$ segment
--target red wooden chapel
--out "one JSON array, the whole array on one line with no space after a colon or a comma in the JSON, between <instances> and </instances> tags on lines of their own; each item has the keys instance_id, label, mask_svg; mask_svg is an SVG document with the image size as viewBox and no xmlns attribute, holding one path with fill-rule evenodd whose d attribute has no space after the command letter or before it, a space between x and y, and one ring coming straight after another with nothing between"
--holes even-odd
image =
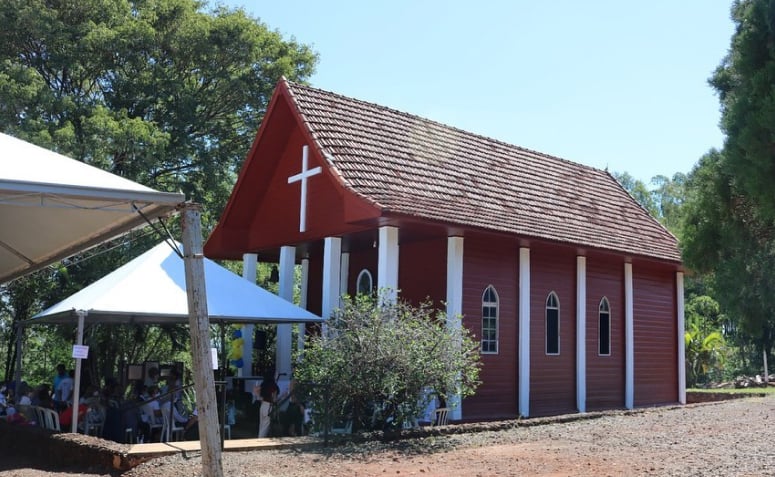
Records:
<instances>
[{"instance_id":1,"label":"red wooden chapel","mask_svg":"<svg viewBox=\"0 0 775 477\"><path fill-rule=\"evenodd\" d=\"M221 219L204 247L206 256L217 259L241 259L255 253L262 261L279 262L281 296L292 298L294 266L302 265L302 307L329 318L341 295L386 288L415 304L430 298L451 315L459 314L482 346L482 384L475 396L465 399L453 412L454 419L481 420L685 402L683 355L683 268L676 238L655 220L607 172L490 139L399 111L283 80L278 85ZM278 330L278 348L290 350L290 330ZM289 358L277 362L280 369L290 367Z\"/></svg>"}]
</instances>

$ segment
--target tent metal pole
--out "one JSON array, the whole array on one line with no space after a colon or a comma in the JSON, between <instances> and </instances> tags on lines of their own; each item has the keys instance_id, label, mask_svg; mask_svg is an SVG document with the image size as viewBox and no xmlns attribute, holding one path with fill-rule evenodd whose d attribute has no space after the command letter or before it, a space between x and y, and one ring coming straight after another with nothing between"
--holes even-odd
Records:
<instances>
[{"instance_id":1,"label":"tent metal pole","mask_svg":"<svg viewBox=\"0 0 775 477\"><path fill-rule=\"evenodd\" d=\"M220 439L221 449L224 449L225 433L225 420L226 398L228 359L226 347L226 339L225 322L219 321L221 337L221 349L223 365L221 373L222 377L222 394L221 405L219 410L220 420Z\"/></svg>"},{"instance_id":2,"label":"tent metal pole","mask_svg":"<svg viewBox=\"0 0 775 477\"><path fill-rule=\"evenodd\" d=\"M21 389L22 373L23 334L25 329L22 323L18 321L17 325L16 340L16 367L14 373L15 388L13 388L18 399L19 393Z\"/></svg>"}]
</instances>

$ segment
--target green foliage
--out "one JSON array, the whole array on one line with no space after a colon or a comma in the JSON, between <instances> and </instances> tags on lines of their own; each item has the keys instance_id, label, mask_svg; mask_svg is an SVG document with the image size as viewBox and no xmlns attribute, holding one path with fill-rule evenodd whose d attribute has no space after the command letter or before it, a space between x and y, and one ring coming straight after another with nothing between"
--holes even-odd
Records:
<instances>
[{"instance_id":1,"label":"green foliage","mask_svg":"<svg viewBox=\"0 0 775 477\"><path fill-rule=\"evenodd\" d=\"M721 126L727 137L722 151L712 150L702 158L689 176L684 225L683 248L685 263L698 273L706 274L713 294L729 317L724 328L724 337L737 351L730 361L733 367L747 373L760 371L762 349L770 355L775 341L775 298L771 292L775 284L771 271L775 265L775 198L772 194L772 179L775 174L775 158L772 147L775 130L775 91L772 86L775 75L775 3L767 0L738 0L732 4L732 18L736 26L729 51L709 81L719 95L722 115Z\"/></svg>"},{"instance_id":2,"label":"green foliage","mask_svg":"<svg viewBox=\"0 0 775 477\"><path fill-rule=\"evenodd\" d=\"M726 135L723 154L730 162L734 185L766 221L775 220L775 197L772 193L772 181L775 176L775 159L773 155L773 135L775 131L775 90L772 86L775 73L775 4L768 0L736 0L731 8L732 18L736 26L729 51L709 82L719 94L722 115L721 126Z\"/></svg>"},{"instance_id":3,"label":"green foliage","mask_svg":"<svg viewBox=\"0 0 775 477\"><path fill-rule=\"evenodd\" d=\"M152 187L168 191L183 191L187 198L206 205L203 215L205 230L214 223L228 198L235 176L251 144L274 87L282 75L301 82L312 74L318 57L306 46L284 38L241 10L218 7L209 12L203 10L204 3L193 0L89 0L53 3L43 0L3 0L0 9L0 103L0 129Z\"/></svg>"},{"instance_id":4,"label":"green foliage","mask_svg":"<svg viewBox=\"0 0 775 477\"><path fill-rule=\"evenodd\" d=\"M771 292L775 286L775 279L771 272L775 264L775 223L766 219L748 198L736 185L733 165L723 152L711 151L702 158L689 176L682 248L685 263L696 272L706 275L713 295L729 317L725 326L725 339L736 346L738 352L748 354L758 362L762 349L771 350L775 331L775 317L771 312L775 307L775 297ZM748 358L740 357L734 362L746 369Z\"/></svg>"},{"instance_id":5,"label":"green foliage","mask_svg":"<svg viewBox=\"0 0 775 477\"><path fill-rule=\"evenodd\" d=\"M675 173L672 178L662 175L654 176L648 185L640 180L633 178L628 172L620 173L614 172L613 176L632 197L655 218L674 234L680 237L683 209L683 204L685 197L685 185L687 178L684 173Z\"/></svg>"},{"instance_id":6,"label":"green foliage","mask_svg":"<svg viewBox=\"0 0 775 477\"><path fill-rule=\"evenodd\" d=\"M633 198L654 217L658 217L659 209L651 193L645 183L633 177L627 172L620 173L614 172L612 175Z\"/></svg>"},{"instance_id":7,"label":"green foliage","mask_svg":"<svg viewBox=\"0 0 775 477\"><path fill-rule=\"evenodd\" d=\"M285 38L242 10L217 6L208 10L207 3L195 0L84 0L63 2L42 0L0 0L0 130L162 191L183 191L187 198L203 205L202 221L205 234L215 223L228 198L235 179L267 107L274 86L282 76L302 83L313 73L318 57L309 47ZM67 261L63 266L0 288L0 330L8 345L3 355L6 375L11 374L14 366L14 325L94 281L158 243L160 237L130 237L105 245ZM189 343L186 335L176 328L118 330L119 327L95 327L87 332L94 377L115 374L119 361L131 362L149 357L161 360L172 359ZM66 326L34 332L30 349L72 342L73 332ZM49 359L32 351L33 359L25 357L24 366L36 378L49 375ZM178 224L173 219L169 224L174 237Z\"/></svg>"},{"instance_id":8,"label":"green foliage","mask_svg":"<svg viewBox=\"0 0 775 477\"><path fill-rule=\"evenodd\" d=\"M722 329L724 317L720 312L720 306L715 300L707 296L695 296L686 304L685 358L686 356L687 386L695 386L701 383L721 380L724 366L726 362L728 352Z\"/></svg>"},{"instance_id":9,"label":"green foliage","mask_svg":"<svg viewBox=\"0 0 775 477\"><path fill-rule=\"evenodd\" d=\"M329 423L352 419L356 428L374 429L402 425L419 416L432 397L427 391L431 389L446 401L455 391L465 397L473 394L478 386L479 362L478 345L455 317L449 325L442 313L433 313L426 304L416 308L404 303L388 303L378 307L374 298L360 296L346 301L342 309L336 311L325 333L310 338L294 374L298 382L315 384L308 389L312 408L318 422Z\"/></svg>"}]
</instances>

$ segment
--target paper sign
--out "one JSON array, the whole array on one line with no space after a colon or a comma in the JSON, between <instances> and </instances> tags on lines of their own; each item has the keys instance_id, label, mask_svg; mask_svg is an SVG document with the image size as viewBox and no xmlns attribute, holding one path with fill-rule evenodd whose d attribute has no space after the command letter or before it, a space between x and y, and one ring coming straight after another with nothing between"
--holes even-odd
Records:
<instances>
[{"instance_id":1,"label":"paper sign","mask_svg":"<svg viewBox=\"0 0 775 477\"><path fill-rule=\"evenodd\" d=\"M211 350L212 369L217 371L218 367L218 357L217 348L212 347Z\"/></svg>"},{"instance_id":2,"label":"paper sign","mask_svg":"<svg viewBox=\"0 0 775 477\"><path fill-rule=\"evenodd\" d=\"M73 345L72 358L79 359L87 359L88 355L89 347L84 345Z\"/></svg>"}]
</instances>

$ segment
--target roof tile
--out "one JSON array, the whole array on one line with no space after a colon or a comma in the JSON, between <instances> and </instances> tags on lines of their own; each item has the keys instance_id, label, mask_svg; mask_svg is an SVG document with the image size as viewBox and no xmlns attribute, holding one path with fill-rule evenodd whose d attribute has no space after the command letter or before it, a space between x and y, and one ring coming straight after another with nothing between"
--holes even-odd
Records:
<instances>
[{"instance_id":1,"label":"roof tile","mask_svg":"<svg viewBox=\"0 0 775 477\"><path fill-rule=\"evenodd\" d=\"M608 172L498 141L385 107L287 81L289 91L301 116L320 150L331 157L331 163L348 188L382 207L384 213L397 213L463 225L680 262L677 239L632 198Z\"/></svg>"}]
</instances>

